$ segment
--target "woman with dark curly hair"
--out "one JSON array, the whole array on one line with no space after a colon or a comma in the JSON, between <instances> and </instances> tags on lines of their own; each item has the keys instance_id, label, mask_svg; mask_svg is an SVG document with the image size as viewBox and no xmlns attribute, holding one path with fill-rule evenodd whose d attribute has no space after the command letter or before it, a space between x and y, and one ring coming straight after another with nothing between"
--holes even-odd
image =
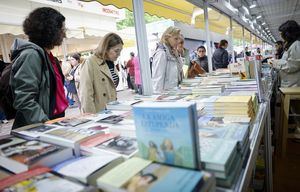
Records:
<instances>
[{"instance_id":1,"label":"woman with dark curly hair","mask_svg":"<svg viewBox=\"0 0 300 192\"><path fill-rule=\"evenodd\" d=\"M281 59L273 62L274 67L280 69L281 85L281 86L292 87L296 86L300 87L300 28L299 24L295 21L293 20L289 20L281 25L279 28L279 31L284 41L284 52Z\"/></svg>"},{"instance_id":2,"label":"woman with dark curly hair","mask_svg":"<svg viewBox=\"0 0 300 192\"><path fill-rule=\"evenodd\" d=\"M10 84L12 88L14 96L14 101L13 106L17 110L13 128L15 128L35 123L44 122L48 120L64 116L64 112L68 105L68 101L66 100L63 86L64 78L58 61L52 54L50 50L61 44L65 35L65 17L60 13L54 9L46 7L38 8L31 12L25 20L23 24L23 29L29 40L16 39L13 44L11 52L12 54L11 58L13 62Z\"/></svg>"}]
</instances>

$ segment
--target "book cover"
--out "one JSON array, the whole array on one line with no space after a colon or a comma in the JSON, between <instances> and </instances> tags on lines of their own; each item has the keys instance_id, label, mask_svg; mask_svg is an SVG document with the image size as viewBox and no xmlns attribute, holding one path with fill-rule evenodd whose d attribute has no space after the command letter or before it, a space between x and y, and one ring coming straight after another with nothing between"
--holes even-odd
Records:
<instances>
[{"instance_id":1,"label":"book cover","mask_svg":"<svg viewBox=\"0 0 300 192\"><path fill-rule=\"evenodd\" d=\"M0 182L0 190L7 191L23 191L34 192L32 191L41 192L45 192L58 191L60 192L81 191L85 190L85 186L79 183L72 182L57 176L49 172L50 170L47 168L38 168L32 170L15 175L1 181Z\"/></svg>"},{"instance_id":2,"label":"book cover","mask_svg":"<svg viewBox=\"0 0 300 192\"><path fill-rule=\"evenodd\" d=\"M152 163L142 170L123 185L121 188L127 191L132 192L142 191L155 192L159 191L170 192L193 191L199 189L202 181L203 173L199 171L192 170L173 167L155 163Z\"/></svg>"},{"instance_id":3,"label":"book cover","mask_svg":"<svg viewBox=\"0 0 300 192\"><path fill-rule=\"evenodd\" d=\"M215 138L230 140L234 140L238 141L238 145L239 149L241 149L248 138L249 134L249 126L248 124L236 123L231 123L227 124L224 124L220 126L217 125L204 127L199 128L199 135L200 137Z\"/></svg>"},{"instance_id":4,"label":"book cover","mask_svg":"<svg viewBox=\"0 0 300 192\"><path fill-rule=\"evenodd\" d=\"M85 156L71 159L63 162L53 167L53 170L65 176L73 177L74 178L85 183L89 183L90 184L94 182L92 178L94 175L99 177L100 172L104 173L104 167L113 162L117 160L119 161L115 163L113 164L116 166L118 162L120 163L124 160L120 156L107 153L106 155L101 155Z\"/></svg>"},{"instance_id":5,"label":"book cover","mask_svg":"<svg viewBox=\"0 0 300 192\"><path fill-rule=\"evenodd\" d=\"M4 179L12 175L13 175L13 173L8 171L9 170L3 169L5 168L0 168L0 182L3 178Z\"/></svg>"},{"instance_id":6,"label":"book cover","mask_svg":"<svg viewBox=\"0 0 300 192\"><path fill-rule=\"evenodd\" d=\"M107 185L112 186L118 188L122 187L128 180L139 172L146 167L151 164L151 161L150 161L135 157L132 158L117 166L110 171L108 172L98 179L97 178L97 183L100 188Z\"/></svg>"},{"instance_id":7,"label":"book cover","mask_svg":"<svg viewBox=\"0 0 300 192\"><path fill-rule=\"evenodd\" d=\"M45 156L61 150L61 147L47 143L42 142L33 140L31 141L27 141L23 140L25 141L15 144L1 148L0 153L1 157L9 158L10 159L30 166Z\"/></svg>"},{"instance_id":8,"label":"book cover","mask_svg":"<svg viewBox=\"0 0 300 192\"><path fill-rule=\"evenodd\" d=\"M151 161L146 160L138 158L132 158L127 161L117 166L113 169L98 179L97 182L99 187L107 191L122 191L127 191L131 192L146 191L152 192L161 191L171 192L184 191L194 191L199 189L201 184L203 184L203 173L199 171L196 171L188 169L177 168L155 163L151 163Z\"/></svg>"},{"instance_id":9,"label":"book cover","mask_svg":"<svg viewBox=\"0 0 300 192\"><path fill-rule=\"evenodd\" d=\"M80 125L85 124L91 121L90 119L86 118L84 118L85 116L90 117L90 115L86 115L84 116L65 117L56 119L46 122L47 124L51 124L60 126L65 127L79 127Z\"/></svg>"},{"instance_id":10,"label":"book cover","mask_svg":"<svg viewBox=\"0 0 300 192\"><path fill-rule=\"evenodd\" d=\"M119 136L121 134L113 133L104 133L95 137L93 137L84 141L80 143L80 147L88 148L90 147L94 147L106 141L114 138Z\"/></svg>"},{"instance_id":11,"label":"book cover","mask_svg":"<svg viewBox=\"0 0 300 192\"><path fill-rule=\"evenodd\" d=\"M144 103L134 106L133 111L134 111L134 115L136 131L140 156L146 159L168 164L191 168L199 168L199 158L198 141L196 142L196 136L198 127L196 118L194 113L196 112L196 105L192 102L177 102L176 104L168 102L162 102L160 103Z\"/></svg>"},{"instance_id":12,"label":"book cover","mask_svg":"<svg viewBox=\"0 0 300 192\"><path fill-rule=\"evenodd\" d=\"M14 133L18 135L23 135L35 138L37 138L42 134L54 129L58 127L54 125L44 124L38 123L40 124L35 124L26 126L13 130L13 134Z\"/></svg>"},{"instance_id":13,"label":"book cover","mask_svg":"<svg viewBox=\"0 0 300 192\"><path fill-rule=\"evenodd\" d=\"M140 100L131 100L127 101L115 101L109 102L106 106L107 109L110 110L131 110L133 105L134 105L142 101Z\"/></svg>"},{"instance_id":14,"label":"book cover","mask_svg":"<svg viewBox=\"0 0 300 192\"><path fill-rule=\"evenodd\" d=\"M42 135L42 137L47 137L47 135L54 137L61 138L67 140L69 140L75 142L80 141L90 136L95 136L96 134L100 134L104 133L103 129L105 129L105 127L101 126L95 126L97 127L85 128L57 128L50 131L45 134Z\"/></svg>"},{"instance_id":15,"label":"book cover","mask_svg":"<svg viewBox=\"0 0 300 192\"><path fill-rule=\"evenodd\" d=\"M201 160L204 164L205 169L213 170L217 171L226 172L229 167L230 160L232 159L235 153L237 153L237 141L235 140L227 140L215 138L209 138L201 137L200 142L200 146Z\"/></svg>"},{"instance_id":16,"label":"book cover","mask_svg":"<svg viewBox=\"0 0 300 192\"><path fill-rule=\"evenodd\" d=\"M124 117L120 115L111 115L107 117L99 120L96 122L105 123L112 124L116 124L122 121L123 121Z\"/></svg>"},{"instance_id":17,"label":"book cover","mask_svg":"<svg viewBox=\"0 0 300 192\"><path fill-rule=\"evenodd\" d=\"M135 154L137 150L137 142L135 138L131 138L122 136L117 136L98 145L95 148L107 151L107 152L111 152L116 154L120 154L126 157L129 157Z\"/></svg>"}]
</instances>

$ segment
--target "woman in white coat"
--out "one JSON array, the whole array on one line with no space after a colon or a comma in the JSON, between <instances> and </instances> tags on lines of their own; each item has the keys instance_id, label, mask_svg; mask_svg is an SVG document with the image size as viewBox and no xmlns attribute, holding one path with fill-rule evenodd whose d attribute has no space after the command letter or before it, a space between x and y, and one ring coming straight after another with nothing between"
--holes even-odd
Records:
<instances>
[{"instance_id":1,"label":"woman in white coat","mask_svg":"<svg viewBox=\"0 0 300 192\"><path fill-rule=\"evenodd\" d=\"M182 70L182 64L177 51L177 46L180 40L180 29L173 27L169 27L163 34L159 43L157 46L152 58L153 58L152 63L152 81L154 93L160 93L164 91L169 90L178 86L180 79L180 73Z\"/></svg>"},{"instance_id":2,"label":"woman in white coat","mask_svg":"<svg viewBox=\"0 0 300 192\"><path fill-rule=\"evenodd\" d=\"M279 31L284 41L284 52L282 58L278 60L273 61L273 66L278 69L280 70L281 86L290 87L300 87L300 27L299 25L296 21L290 20L281 25L279 28Z\"/></svg>"}]
</instances>

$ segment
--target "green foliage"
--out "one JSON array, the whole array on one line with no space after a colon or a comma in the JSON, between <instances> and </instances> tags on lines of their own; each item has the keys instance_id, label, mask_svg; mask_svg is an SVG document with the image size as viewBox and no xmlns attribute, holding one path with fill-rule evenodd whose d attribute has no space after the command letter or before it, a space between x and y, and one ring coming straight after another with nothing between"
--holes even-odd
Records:
<instances>
[{"instance_id":1,"label":"green foliage","mask_svg":"<svg viewBox=\"0 0 300 192\"><path fill-rule=\"evenodd\" d=\"M120 30L124 29L128 27L134 27L134 19L133 12L126 9L125 10L125 19L121 20L122 21L117 22L117 29ZM152 16L147 13L145 13L145 20L146 24L149 23L161 20L164 18L160 18L156 16Z\"/></svg>"}]
</instances>

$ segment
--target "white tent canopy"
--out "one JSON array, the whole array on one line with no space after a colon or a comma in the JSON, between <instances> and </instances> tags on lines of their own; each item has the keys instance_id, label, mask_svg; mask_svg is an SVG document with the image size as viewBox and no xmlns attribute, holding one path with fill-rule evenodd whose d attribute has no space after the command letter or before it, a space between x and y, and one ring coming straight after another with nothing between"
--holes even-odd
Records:
<instances>
[{"instance_id":1,"label":"white tent canopy","mask_svg":"<svg viewBox=\"0 0 300 192\"><path fill-rule=\"evenodd\" d=\"M4 60L9 61L8 56L9 49L13 40L17 36L23 38L25 38L22 27L22 24L27 15L36 8L48 6L58 10L66 17L67 38L65 42L67 49L66 51L70 53L74 52L94 49L105 34L109 32L116 32L116 21L125 17L125 12L113 6L103 6L96 2L79 2L76 0L62 0L61 3L52 1L44 0L12 0L8 1L0 1L0 45L0 52L2 53ZM62 54L62 48L58 47L53 50L54 55L58 56Z\"/></svg>"}]
</instances>

